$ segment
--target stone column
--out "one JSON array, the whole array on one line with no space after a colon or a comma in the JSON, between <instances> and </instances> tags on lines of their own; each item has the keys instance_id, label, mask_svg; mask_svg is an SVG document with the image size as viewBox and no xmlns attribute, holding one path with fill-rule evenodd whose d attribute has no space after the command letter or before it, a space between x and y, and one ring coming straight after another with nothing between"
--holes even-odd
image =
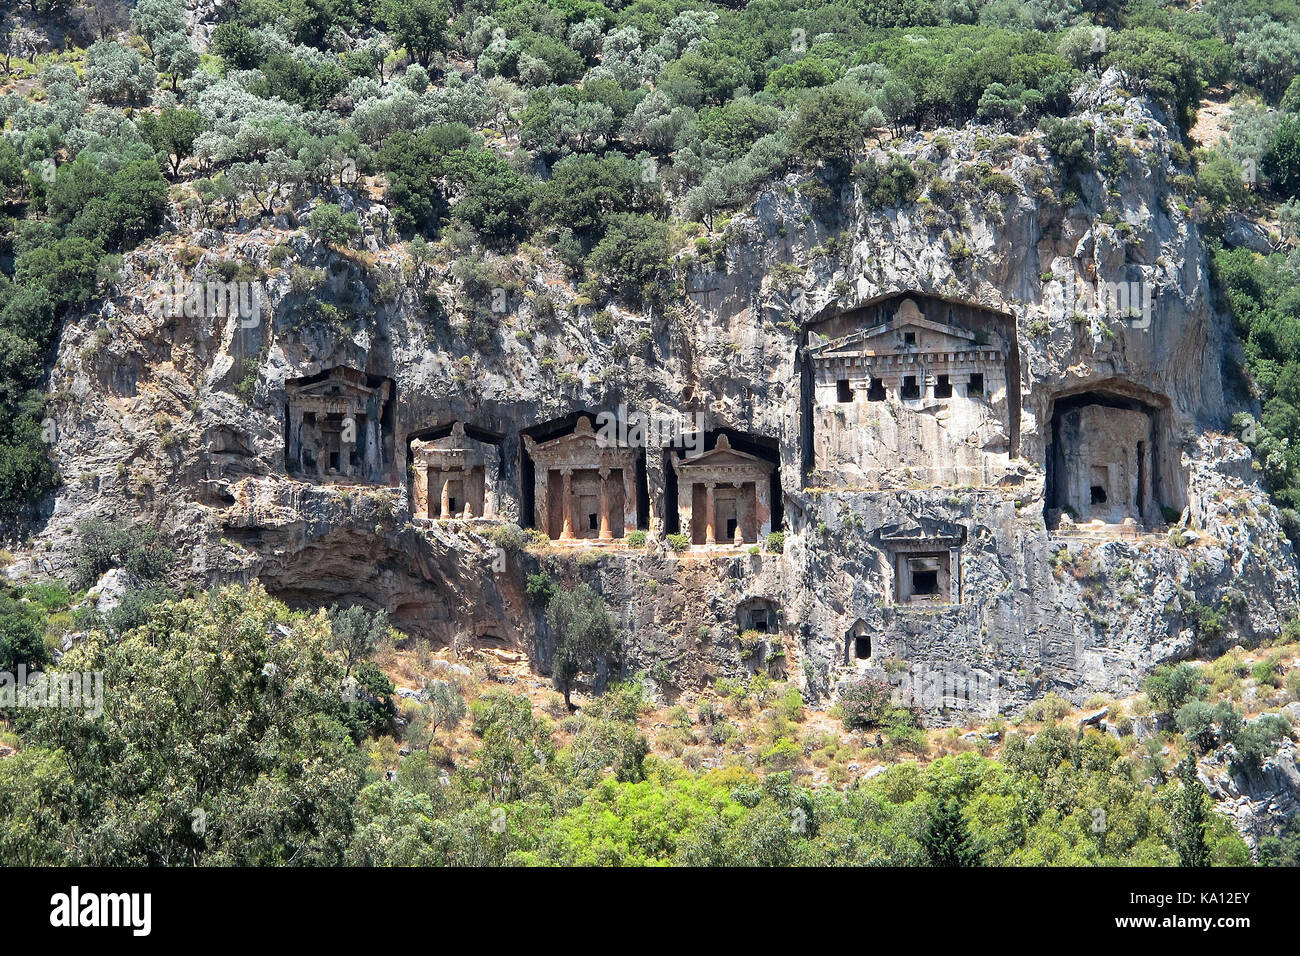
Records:
<instances>
[{"instance_id":1,"label":"stone column","mask_svg":"<svg viewBox=\"0 0 1300 956\"><path fill-rule=\"evenodd\" d=\"M736 482L739 490L736 500L736 529L733 541L734 545L742 545L745 541L745 528L748 518L747 484Z\"/></svg>"},{"instance_id":2,"label":"stone column","mask_svg":"<svg viewBox=\"0 0 1300 956\"><path fill-rule=\"evenodd\" d=\"M562 471L562 489L561 500L563 523L560 538L562 540L570 540L574 537L573 530L574 523L573 518L572 469L565 467Z\"/></svg>"},{"instance_id":3,"label":"stone column","mask_svg":"<svg viewBox=\"0 0 1300 956\"><path fill-rule=\"evenodd\" d=\"M549 483L550 469L545 467L535 466L534 479L534 521L537 527L549 537Z\"/></svg>"},{"instance_id":4,"label":"stone column","mask_svg":"<svg viewBox=\"0 0 1300 956\"><path fill-rule=\"evenodd\" d=\"M705 541L706 546L716 544L715 529L715 482L706 482L706 492Z\"/></svg>"},{"instance_id":5,"label":"stone column","mask_svg":"<svg viewBox=\"0 0 1300 956\"><path fill-rule=\"evenodd\" d=\"M412 487L412 511L416 518L428 518L429 514L428 489L429 491L428 476L429 469L426 463L416 457L413 473L411 477Z\"/></svg>"},{"instance_id":6,"label":"stone column","mask_svg":"<svg viewBox=\"0 0 1300 956\"><path fill-rule=\"evenodd\" d=\"M381 477L379 446L379 433L378 422L366 419L364 434L363 468L367 478L374 479Z\"/></svg>"},{"instance_id":7,"label":"stone column","mask_svg":"<svg viewBox=\"0 0 1300 956\"><path fill-rule=\"evenodd\" d=\"M755 481L756 503L756 521L758 525L758 535L761 539L771 532L773 527L772 508L769 479L765 476Z\"/></svg>"},{"instance_id":8,"label":"stone column","mask_svg":"<svg viewBox=\"0 0 1300 956\"><path fill-rule=\"evenodd\" d=\"M304 470L301 458L301 441L302 415L295 410L291 414L290 434L286 457L286 463L292 463L294 470Z\"/></svg>"},{"instance_id":9,"label":"stone column","mask_svg":"<svg viewBox=\"0 0 1300 956\"><path fill-rule=\"evenodd\" d=\"M693 520L694 482L679 476L678 491L678 514L679 532L685 535L689 541L693 539Z\"/></svg>"},{"instance_id":10,"label":"stone column","mask_svg":"<svg viewBox=\"0 0 1300 956\"><path fill-rule=\"evenodd\" d=\"M440 470L439 475L440 499L440 518L445 519L451 517L450 510L450 506L449 483L450 473L444 470Z\"/></svg>"},{"instance_id":11,"label":"stone column","mask_svg":"<svg viewBox=\"0 0 1300 956\"><path fill-rule=\"evenodd\" d=\"M625 456L622 471L623 493L623 517L624 535L637 529L637 506L636 467L635 456Z\"/></svg>"},{"instance_id":12,"label":"stone column","mask_svg":"<svg viewBox=\"0 0 1300 956\"><path fill-rule=\"evenodd\" d=\"M609 507L608 481L611 471L607 468L599 470L599 540L613 540Z\"/></svg>"}]
</instances>

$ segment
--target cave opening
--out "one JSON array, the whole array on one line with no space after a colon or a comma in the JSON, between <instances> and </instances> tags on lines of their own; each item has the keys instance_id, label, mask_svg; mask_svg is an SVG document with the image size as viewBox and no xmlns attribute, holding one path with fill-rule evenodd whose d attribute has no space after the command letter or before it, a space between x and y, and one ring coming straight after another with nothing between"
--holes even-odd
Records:
<instances>
[{"instance_id":1,"label":"cave opening","mask_svg":"<svg viewBox=\"0 0 1300 956\"><path fill-rule=\"evenodd\" d=\"M1170 437L1171 406L1167 399L1126 382L1114 382L1111 388L1096 388L1057 396L1052 402L1050 435L1045 457L1046 477L1044 516L1050 530L1057 528L1063 514L1076 521L1119 525L1130 519L1148 530L1164 523L1167 510L1181 510L1181 476Z\"/></svg>"}]
</instances>

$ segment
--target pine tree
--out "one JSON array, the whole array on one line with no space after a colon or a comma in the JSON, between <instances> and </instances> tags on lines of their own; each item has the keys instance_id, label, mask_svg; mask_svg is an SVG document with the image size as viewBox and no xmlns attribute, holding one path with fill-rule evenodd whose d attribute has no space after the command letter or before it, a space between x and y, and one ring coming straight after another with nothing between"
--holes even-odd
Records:
<instances>
[{"instance_id":1,"label":"pine tree","mask_svg":"<svg viewBox=\"0 0 1300 956\"><path fill-rule=\"evenodd\" d=\"M942 799L932 808L921 837L921 842L930 866L939 867L970 867L983 865L983 850L978 841L969 831L956 799Z\"/></svg>"},{"instance_id":2,"label":"pine tree","mask_svg":"<svg viewBox=\"0 0 1300 956\"><path fill-rule=\"evenodd\" d=\"M1205 836L1209 818L1207 802L1208 793L1197 777L1195 761L1190 753L1178 767L1178 776L1182 786L1172 812L1172 824L1174 844L1179 856L1181 865L1187 867L1205 867L1210 865L1210 858Z\"/></svg>"}]
</instances>

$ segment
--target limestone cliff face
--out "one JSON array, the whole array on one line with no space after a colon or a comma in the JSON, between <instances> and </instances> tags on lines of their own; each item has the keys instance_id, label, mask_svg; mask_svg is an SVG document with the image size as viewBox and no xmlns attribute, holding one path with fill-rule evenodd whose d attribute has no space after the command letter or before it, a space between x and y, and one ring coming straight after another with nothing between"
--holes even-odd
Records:
<instances>
[{"instance_id":1,"label":"limestone cliff face","mask_svg":"<svg viewBox=\"0 0 1300 956\"><path fill-rule=\"evenodd\" d=\"M70 566L76 522L93 515L153 520L175 535L195 583L260 578L273 593L298 604L360 603L387 608L400 628L444 641L460 632L527 646L544 669L550 635L523 593L523 577L546 563L597 584L626 624L625 672L643 671L671 695L753 668L783 669L822 702L847 675L876 670L913 692L937 721L952 711L1009 711L1051 689L1075 699L1134 688L1147 668L1211 642L1275 634L1298 604L1295 557L1252 473L1248 451L1230 435L1221 366L1232 333L1210 303L1206 260L1197 229L1177 209L1164 119L1106 78L1084 118L1130 149L1127 159L1079 177L1080 202L1063 207L1046 151L1033 136L998 144L995 130L966 129L908 138L897 151L928 173L923 200L879 210L858 182L790 174L733 217L702 260L684 255L685 296L666 311L594 315L550 256L533 249L486 263L489 283L440 264L415 269L404 255L382 207L366 197L332 196L366 223L364 251L341 254L314 244L284 218L217 232L176 217L171 234L129 255L116 297L66 328L51 379L63 486L51 500L34 561L54 572ZM1018 383L1017 439L996 482L940 487L906 477L908 460L888 486L865 488L811 474L804 355L808 325L892 293L924 293L1010 316ZM515 546L492 529L530 519L523 431L622 406L650 417L700 416L704 429L768 441L778 466L784 549L671 550L662 543L676 506L660 448L644 456L646 547ZM1173 513L1143 533L1076 526L1054 506L1047 476L1055 409L1093 392L1148 408L1160 441L1151 459ZM393 483L306 482L285 473L287 388L340 365L392 382ZM408 443L459 420L499 443L498 520L413 521ZM243 320L166 308L167 286L229 280L228 261L262 272L260 312ZM898 557L921 549L942 559L949 599L918 605L897 602ZM1122 311L1080 306L1076 290L1134 290ZM770 610L778 634L740 639L752 607ZM1227 632L1204 627L1204 606L1221 609Z\"/></svg>"}]
</instances>

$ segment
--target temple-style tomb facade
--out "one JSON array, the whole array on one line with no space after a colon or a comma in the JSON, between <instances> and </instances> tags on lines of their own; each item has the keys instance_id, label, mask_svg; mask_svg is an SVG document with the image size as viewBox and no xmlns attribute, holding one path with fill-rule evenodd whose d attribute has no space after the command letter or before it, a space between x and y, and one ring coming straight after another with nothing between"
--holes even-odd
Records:
<instances>
[{"instance_id":1,"label":"temple-style tomb facade","mask_svg":"<svg viewBox=\"0 0 1300 956\"><path fill-rule=\"evenodd\" d=\"M417 519L494 518L498 507L499 454L496 445L467 436L463 422L455 422L449 434L436 439L411 441L412 467L412 512Z\"/></svg>"},{"instance_id":2,"label":"temple-style tomb facade","mask_svg":"<svg viewBox=\"0 0 1300 956\"><path fill-rule=\"evenodd\" d=\"M340 365L316 375L287 382L286 437L286 470L289 474L311 480L387 483L393 479L392 414L392 381Z\"/></svg>"},{"instance_id":3,"label":"temple-style tomb facade","mask_svg":"<svg viewBox=\"0 0 1300 956\"><path fill-rule=\"evenodd\" d=\"M589 416L581 416L573 433L542 442L524 435L525 448L534 465L535 524L553 540L595 539L601 541L620 539L637 526L636 491L636 465L639 449L608 444L598 439Z\"/></svg>"},{"instance_id":4,"label":"temple-style tomb facade","mask_svg":"<svg viewBox=\"0 0 1300 956\"><path fill-rule=\"evenodd\" d=\"M720 435L714 449L694 457L669 457L677 479L677 499L680 526L694 545L738 545L757 542L772 529L771 498L771 476L775 466L762 458L732 449L727 435Z\"/></svg>"},{"instance_id":5,"label":"temple-style tomb facade","mask_svg":"<svg viewBox=\"0 0 1300 956\"><path fill-rule=\"evenodd\" d=\"M891 296L822 321L811 327L805 353L811 394L810 423L814 468L827 483L872 487L893 487L919 480L938 485L990 486L1005 474L1018 441L1019 394L1013 323L1000 313L977 306L917 294Z\"/></svg>"}]
</instances>

